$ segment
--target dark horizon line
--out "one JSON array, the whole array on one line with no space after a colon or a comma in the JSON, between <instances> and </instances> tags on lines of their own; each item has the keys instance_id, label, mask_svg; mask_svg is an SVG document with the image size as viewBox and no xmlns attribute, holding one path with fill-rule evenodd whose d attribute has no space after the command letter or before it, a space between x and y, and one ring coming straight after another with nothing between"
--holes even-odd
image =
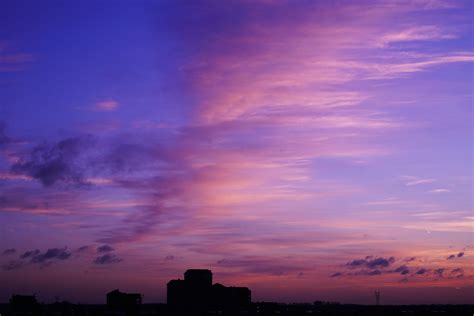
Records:
<instances>
[{"instance_id":1,"label":"dark horizon line","mask_svg":"<svg viewBox=\"0 0 474 316\"><path fill-rule=\"evenodd\" d=\"M254 301L250 304L267 304L290 305L310 305L333 306L398 306L474 306L474 303L414 303L416 304L402 303L381 304L377 305L375 304L355 303L347 303L328 301L301 302L292 302L270 301ZM92 303L76 302L72 302L68 300L56 300L58 301L48 303L44 302L38 302L38 304L45 305L49 305L59 303L64 303L76 305L107 305L106 302L102 303ZM142 305L170 305L165 302L149 302L147 303L142 303ZM0 302L0 305L7 305L10 303L7 301L5 302Z\"/></svg>"}]
</instances>

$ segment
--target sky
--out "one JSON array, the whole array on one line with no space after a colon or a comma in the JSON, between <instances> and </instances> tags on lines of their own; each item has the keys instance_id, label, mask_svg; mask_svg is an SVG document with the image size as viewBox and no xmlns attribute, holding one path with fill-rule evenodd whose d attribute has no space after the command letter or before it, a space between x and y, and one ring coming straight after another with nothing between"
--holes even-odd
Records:
<instances>
[{"instance_id":1,"label":"sky","mask_svg":"<svg viewBox=\"0 0 474 316\"><path fill-rule=\"evenodd\" d=\"M318 300L365 304L375 304L374 290L380 291L382 304L473 303L474 284L472 124L473 86L473 2L452 0L316 1L231 0L227 1L43 1L3 0L0 5L0 211L0 302L7 302L12 293L35 294L42 303L58 300L88 303L105 303L105 294L113 289L144 294L144 302L166 302L166 282L181 277L187 268L212 269L215 283L250 287L253 301L310 302Z\"/></svg>"}]
</instances>

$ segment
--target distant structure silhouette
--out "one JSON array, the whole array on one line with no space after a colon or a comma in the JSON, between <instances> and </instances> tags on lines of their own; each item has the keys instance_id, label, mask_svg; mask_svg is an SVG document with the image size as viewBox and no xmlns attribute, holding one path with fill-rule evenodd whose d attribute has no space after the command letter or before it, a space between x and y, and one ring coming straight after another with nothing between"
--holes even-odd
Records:
<instances>
[{"instance_id":1,"label":"distant structure silhouette","mask_svg":"<svg viewBox=\"0 0 474 316\"><path fill-rule=\"evenodd\" d=\"M139 307L142 303L142 298L141 294L133 293L132 294L120 292L117 288L106 295L107 299L107 307L111 309L117 309L126 310L135 309Z\"/></svg>"},{"instance_id":2,"label":"distant structure silhouette","mask_svg":"<svg viewBox=\"0 0 474 316\"><path fill-rule=\"evenodd\" d=\"M375 296L376 306L379 306L380 304L380 293L379 291L375 291Z\"/></svg>"},{"instance_id":3,"label":"distant structure silhouette","mask_svg":"<svg viewBox=\"0 0 474 316\"><path fill-rule=\"evenodd\" d=\"M40 306L36 299L35 295L13 295L10 299L9 304L13 315L35 315L39 312Z\"/></svg>"},{"instance_id":4,"label":"distant structure silhouette","mask_svg":"<svg viewBox=\"0 0 474 316\"><path fill-rule=\"evenodd\" d=\"M184 280L179 279L169 281L167 285L167 303L171 308L197 311L200 310L235 310L249 306L251 302L251 291L246 287L227 287L218 283L212 284L212 272L207 269L189 269L184 274Z\"/></svg>"}]
</instances>

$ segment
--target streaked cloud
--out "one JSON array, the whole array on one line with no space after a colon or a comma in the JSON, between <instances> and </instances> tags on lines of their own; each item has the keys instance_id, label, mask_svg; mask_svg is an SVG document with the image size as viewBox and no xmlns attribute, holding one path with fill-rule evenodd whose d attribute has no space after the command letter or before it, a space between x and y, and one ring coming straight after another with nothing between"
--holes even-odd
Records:
<instances>
[{"instance_id":1,"label":"streaked cloud","mask_svg":"<svg viewBox=\"0 0 474 316\"><path fill-rule=\"evenodd\" d=\"M95 112L96 111L103 112L111 112L117 110L119 106L119 104L117 101L113 100L106 100L98 102L97 102L94 107Z\"/></svg>"},{"instance_id":2,"label":"streaked cloud","mask_svg":"<svg viewBox=\"0 0 474 316\"><path fill-rule=\"evenodd\" d=\"M438 180L431 178L422 178L414 176L401 176L401 178L405 181L405 185L408 186L413 186L423 184L433 183L434 182Z\"/></svg>"},{"instance_id":3,"label":"streaked cloud","mask_svg":"<svg viewBox=\"0 0 474 316\"><path fill-rule=\"evenodd\" d=\"M418 41L441 40L457 38L454 34L442 31L438 26L434 25L423 25L421 26L417 26L404 29L400 31L396 32L389 33L383 36L380 40L379 45L383 46L401 42Z\"/></svg>"},{"instance_id":4,"label":"streaked cloud","mask_svg":"<svg viewBox=\"0 0 474 316\"><path fill-rule=\"evenodd\" d=\"M445 193L450 193L451 191L451 190L443 188L437 188L439 189L435 189L427 191L427 193L432 193L436 194Z\"/></svg>"}]
</instances>

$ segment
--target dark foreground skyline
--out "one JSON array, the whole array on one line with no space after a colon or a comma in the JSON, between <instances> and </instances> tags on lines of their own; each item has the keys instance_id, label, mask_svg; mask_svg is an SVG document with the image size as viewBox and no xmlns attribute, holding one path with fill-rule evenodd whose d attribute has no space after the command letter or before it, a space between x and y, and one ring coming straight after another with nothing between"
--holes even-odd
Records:
<instances>
[{"instance_id":1,"label":"dark foreground skyline","mask_svg":"<svg viewBox=\"0 0 474 316\"><path fill-rule=\"evenodd\" d=\"M311 303L287 304L275 302L252 302L250 289L245 287L230 287L217 283L213 283L213 276L212 271L205 269L189 269L184 274L184 279L172 279L167 284L167 304L143 304L143 295L139 293L128 293L115 289L106 294L106 304L75 304L57 299L55 303L45 304L40 304L34 295L24 295L16 294L12 295L8 305L0 303L0 314L7 316L18 316L23 315L36 316L57 315L55 316L124 315L131 316L138 315L185 316L229 315L285 315L292 316L313 314L322 315L436 315L443 313L452 316L471 315L474 311L474 304L468 305L443 305L439 304L423 305L381 305L381 291L374 291L375 305L342 304L338 302L331 302L315 301Z\"/></svg>"},{"instance_id":2,"label":"dark foreground skyline","mask_svg":"<svg viewBox=\"0 0 474 316\"><path fill-rule=\"evenodd\" d=\"M13 293L36 293L39 301L54 302L56 297L72 302L103 303L104 295L113 289L144 294L143 303L166 302L166 283L191 267L210 268L220 284L251 288L253 301L310 302L315 300L372 305L375 291L381 291L383 304L471 304L474 292L473 195L473 5L473 0L39 0L0 0L0 302L7 302Z\"/></svg>"}]
</instances>

